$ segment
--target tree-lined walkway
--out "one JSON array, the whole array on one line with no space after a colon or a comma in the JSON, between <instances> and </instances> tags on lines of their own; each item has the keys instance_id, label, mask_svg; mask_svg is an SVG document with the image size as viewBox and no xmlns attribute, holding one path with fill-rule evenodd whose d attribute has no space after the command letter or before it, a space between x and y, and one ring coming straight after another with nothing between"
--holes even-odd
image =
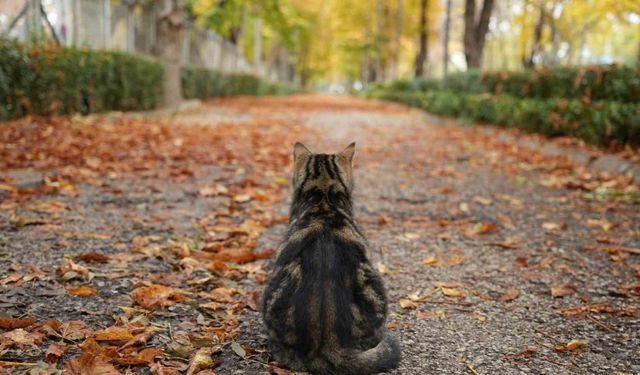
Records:
<instances>
[{"instance_id":1,"label":"tree-lined walkway","mask_svg":"<svg viewBox=\"0 0 640 375\"><path fill-rule=\"evenodd\" d=\"M390 298L390 327L401 337L404 359L396 374L485 374L640 373L640 214L640 195L630 176L606 176L574 164L562 155L550 156L500 139L476 128L438 125L420 112L400 106L339 97L299 96L287 98L244 98L217 100L173 117L104 116L83 118L26 119L0 126L0 308L0 364L17 373L39 367L46 373L64 367L69 373L142 371L156 374L193 373L212 367L215 374L287 373L268 364L257 305L262 284L286 222L290 156L293 143L299 139L315 151L333 152L356 140L356 215L374 247L371 258L386 279Z\"/></svg>"}]
</instances>

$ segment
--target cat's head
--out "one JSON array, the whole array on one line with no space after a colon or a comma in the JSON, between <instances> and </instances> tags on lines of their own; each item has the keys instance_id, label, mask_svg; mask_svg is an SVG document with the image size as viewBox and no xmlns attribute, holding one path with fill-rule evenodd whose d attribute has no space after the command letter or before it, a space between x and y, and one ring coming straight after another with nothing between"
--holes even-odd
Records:
<instances>
[{"instance_id":1,"label":"cat's head","mask_svg":"<svg viewBox=\"0 0 640 375\"><path fill-rule=\"evenodd\" d=\"M315 154L302 144L298 142L294 145L293 160L293 188L296 193L303 193L307 192L320 191L326 194L330 192L350 196L353 188L353 183L352 164L355 153L355 142L351 144L342 151L336 154Z\"/></svg>"}]
</instances>

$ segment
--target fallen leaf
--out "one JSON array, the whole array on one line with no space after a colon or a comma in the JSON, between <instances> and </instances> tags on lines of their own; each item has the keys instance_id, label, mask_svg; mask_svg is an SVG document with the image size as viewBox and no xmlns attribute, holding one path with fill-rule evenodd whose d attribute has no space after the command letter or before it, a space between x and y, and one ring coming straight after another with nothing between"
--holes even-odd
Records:
<instances>
[{"instance_id":1,"label":"fallen leaf","mask_svg":"<svg viewBox=\"0 0 640 375\"><path fill-rule=\"evenodd\" d=\"M64 374L67 375L122 375L112 364L108 362L108 359L100 355L95 355L94 353L84 352L79 358L68 361L64 367Z\"/></svg>"},{"instance_id":2,"label":"fallen leaf","mask_svg":"<svg viewBox=\"0 0 640 375\"><path fill-rule=\"evenodd\" d=\"M574 351L585 346L589 343L589 340L583 339L576 339L569 341L567 344L561 345L555 347L554 350L558 352L565 352Z\"/></svg>"},{"instance_id":3,"label":"fallen leaf","mask_svg":"<svg viewBox=\"0 0 640 375\"><path fill-rule=\"evenodd\" d=\"M75 259L83 261L87 263L107 263L110 259L110 257L100 253L94 252L89 252L91 253L86 253L78 255Z\"/></svg>"},{"instance_id":4,"label":"fallen leaf","mask_svg":"<svg viewBox=\"0 0 640 375\"><path fill-rule=\"evenodd\" d=\"M70 286L65 287L65 288L68 293L75 296L84 297L90 297L95 295L97 290L93 288L88 286L80 286L76 287Z\"/></svg>"},{"instance_id":5,"label":"fallen leaf","mask_svg":"<svg viewBox=\"0 0 640 375\"><path fill-rule=\"evenodd\" d=\"M246 356L246 351L241 345L234 341L231 345L231 349L240 357L244 359Z\"/></svg>"},{"instance_id":6,"label":"fallen leaf","mask_svg":"<svg viewBox=\"0 0 640 375\"><path fill-rule=\"evenodd\" d=\"M491 223L483 222L479 223L477 223L470 228L467 228L464 233L468 236L471 236L484 235L496 232L498 228L495 224Z\"/></svg>"},{"instance_id":7,"label":"fallen leaf","mask_svg":"<svg viewBox=\"0 0 640 375\"><path fill-rule=\"evenodd\" d=\"M45 354L45 357L48 363L57 363L60 358L65 354L68 349L67 345L61 344L51 344L48 348Z\"/></svg>"},{"instance_id":8,"label":"fallen leaf","mask_svg":"<svg viewBox=\"0 0 640 375\"><path fill-rule=\"evenodd\" d=\"M444 295L448 297L454 297L458 298L466 296L465 295L464 291L450 288L443 287L441 288L443 295Z\"/></svg>"},{"instance_id":9,"label":"fallen leaf","mask_svg":"<svg viewBox=\"0 0 640 375\"><path fill-rule=\"evenodd\" d=\"M427 320L432 319L439 319L444 318L446 317L446 313L445 311L440 309L435 309L437 310L418 311L416 314L416 318L419 319Z\"/></svg>"},{"instance_id":10,"label":"fallen leaf","mask_svg":"<svg viewBox=\"0 0 640 375\"><path fill-rule=\"evenodd\" d=\"M566 224L562 223L548 222L546 222L542 224L542 228L546 231L551 232L557 232L565 230L567 228Z\"/></svg>"},{"instance_id":11,"label":"fallen leaf","mask_svg":"<svg viewBox=\"0 0 640 375\"><path fill-rule=\"evenodd\" d=\"M102 330L94 332L93 336L94 340L99 341L126 341L130 340L134 338L133 334L127 329L123 327L117 327L113 326Z\"/></svg>"},{"instance_id":12,"label":"fallen leaf","mask_svg":"<svg viewBox=\"0 0 640 375\"><path fill-rule=\"evenodd\" d=\"M568 284L564 284L559 286L551 288L551 295L555 298L559 298L571 295L575 293L576 293L576 288L572 285Z\"/></svg>"},{"instance_id":13,"label":"fallen leaf","mask_svg":"<svg viewBox=\"0 0 640 375\"><path fill-rule=\"evenodd\" d=\"M513 287L509 287L498 299L498 301L505 302L507 302L515 300L519 295L519 291Z\"/></svg>"},{"instance_id":14,"label":"fallen leaf","mask_svg":"<svg viewBox=\"0 0 640 375\"><path fill-rule=\"evenodd\" d=\"M184 300L184 296L182 292L173 288L156 284L151 284L153 285L139 287L133 290L131 294L134 301L139 305L147 309L151 309L162 308Z\"/></svg>"},{"instance_id":15,"label":"fallen leaf","mask_svg":"<svg viewBox=\"0 0 640 375\"><path fill-rule=\"evenodd\" d=\"M33 318L0 318L0 329L11 330L19 328L25 328L30 326L34 324L36 320Z\"/></svg>"},{"instance_id":16,"label":"fallen leaf","mask_svg":"<svg viewBox=\"0 0 640 375\"><path fill-rule=\"evenodd\" d=\"M435 266L438 264L438 259L436 259L433 255L422 260L422 263L426 265Z\"/></svg>"},{"instance_id":17,"label":"fallen leaf","mask_svg":"<svg viewBox=\"0 0 640 375\"><path fill-rule=\"evenodd\" d=\"M413 301L410 299L400 299L399 303L402 308L405 309L415 309L417 308L417 304Z\"/></svg>"},{"instance_id":18,"label":"fallen leaf","mask_svg":"<svg viewBox=\"0 0 640 375\"><path fill-rule=\"evenodd\" d=\"M204 347L197 350L192 356L190 360L188 369L186 375L195 375L197 372L213 367L215 363L212 357L213 353L213 348L208 347Z\"/></svg>"}]
</instances>

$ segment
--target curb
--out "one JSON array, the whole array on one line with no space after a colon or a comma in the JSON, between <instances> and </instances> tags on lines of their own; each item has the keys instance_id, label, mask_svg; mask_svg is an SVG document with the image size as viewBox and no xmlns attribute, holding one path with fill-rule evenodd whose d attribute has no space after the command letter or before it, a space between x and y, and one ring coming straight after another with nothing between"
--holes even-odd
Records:
<instances>
[{"instance_id":1,"label":"curb","mask_svg":"<svg viewBox=\"0 0 640 375\"><path fill-rule=\"evenodd\" d=\"M565 147L531 138L524 133L518 136L503 132L498 128L489 124L484 124L472 122L465 122L455 119L445 118L422 112L423 116L425 120L440 126L456 126L461 127L467 124L471 124L482 133L486 135L490 135L500 142L504 144L508 143L515 144L527 149L537 151L547 156L565 156L574 164L584 166L589 169L599 172L606 173L612 175L632 175L634 184L640 185L640 164L635 163L613 154L602 153L604 151L596 151L592 152ZM545 138L547 141L551 138Z\"/></svg>"}]
</instances>

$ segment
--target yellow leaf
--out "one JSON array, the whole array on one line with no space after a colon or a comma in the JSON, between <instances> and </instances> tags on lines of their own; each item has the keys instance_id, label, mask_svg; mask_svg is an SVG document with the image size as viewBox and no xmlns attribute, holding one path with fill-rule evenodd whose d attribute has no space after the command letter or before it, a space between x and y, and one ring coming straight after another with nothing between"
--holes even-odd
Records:
<instances>
[{"instance_id":1,"label":"yellow leaf","mask_svg":"<svg viewBox=\"0 0 640 375\"><path fill-rule=\"evenodd\" d=\"M417 308L417 304L415 302L410 299L401 299L399 302L401 307L404 309L415 309Z\"/></svg>"},{"instance_id":2,"label":"yellow leaf","mask_svg":"<svg viewBox=\"0 0 640 375\"><path fill-rule=\"evenodd\" d=\"M423 259L422 263L426 265L435 266L438 264L438 260L433 256L430 256L430 257Z\"/></svg>"},{"instance_id":3,"label":"yellow leaf","mask_svg":"<svg viewBox=\"0 0 640 375\"><path fill-rule=\"evenodd\" d=\"M441 288L443 295L450 297L454 297L458 298L466 296L465 295L464 291L456 289L446 288L447 287L443 287Z\"/></svg>"}]
</instances>

